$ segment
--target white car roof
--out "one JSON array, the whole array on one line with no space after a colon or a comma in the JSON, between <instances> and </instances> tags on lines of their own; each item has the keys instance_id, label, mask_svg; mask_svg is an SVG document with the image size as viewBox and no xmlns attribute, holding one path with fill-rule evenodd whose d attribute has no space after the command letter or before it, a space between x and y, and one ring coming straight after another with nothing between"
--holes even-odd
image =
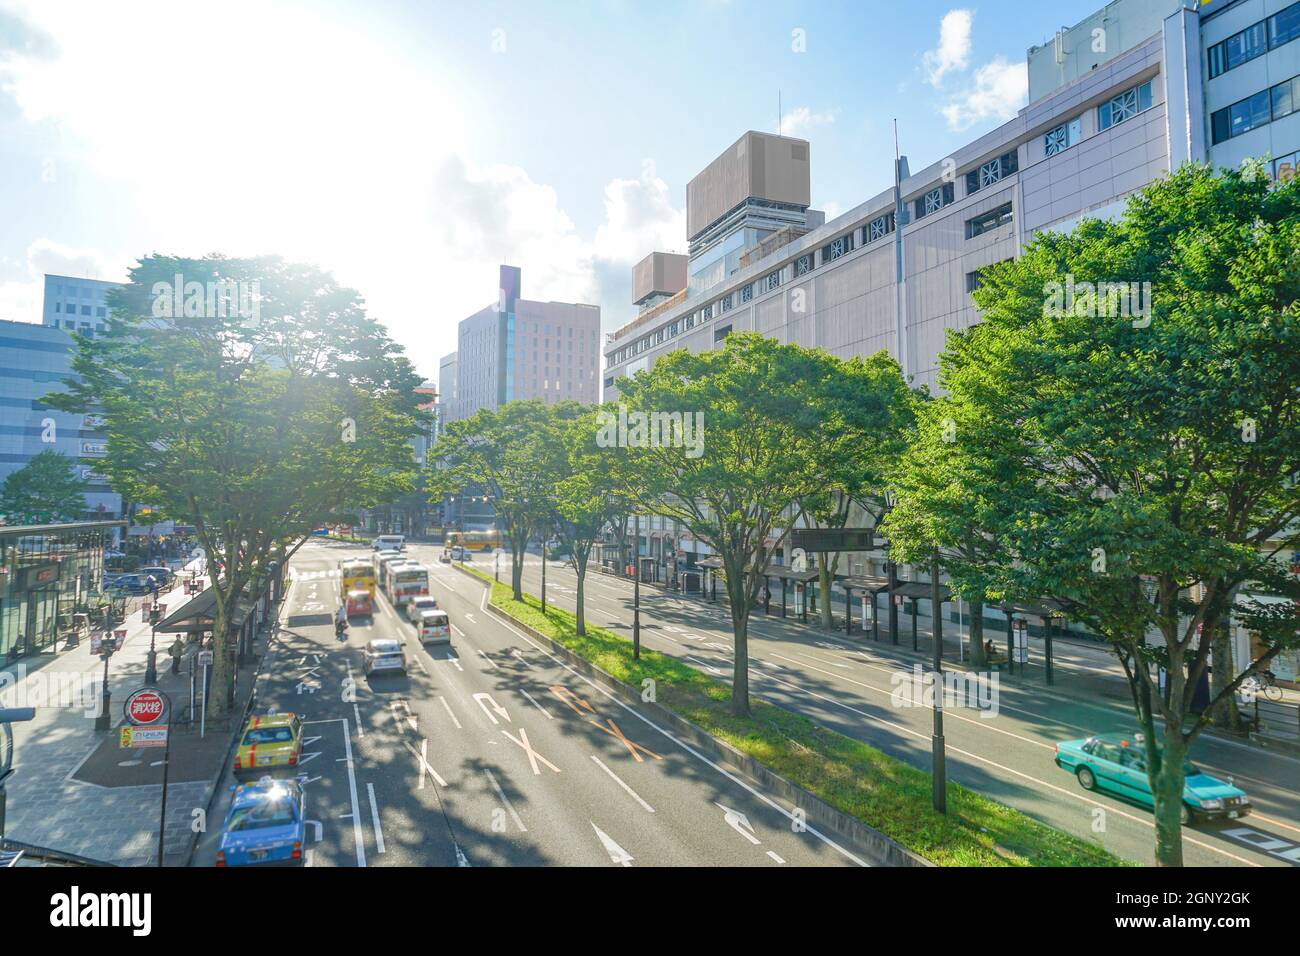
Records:
<instances>
[{"instance_id":1,"label":"white car roof","mask_svg":"<svg viewBox=\"0 0 1300 956\"><path fill-rule=\"evenodd\" d=\"M374 639L369 642L369 648L373 651L381 653L391 653L400 650L401 646L397 640L384 638L382 639Z\"/></svg>"}]
</instances>

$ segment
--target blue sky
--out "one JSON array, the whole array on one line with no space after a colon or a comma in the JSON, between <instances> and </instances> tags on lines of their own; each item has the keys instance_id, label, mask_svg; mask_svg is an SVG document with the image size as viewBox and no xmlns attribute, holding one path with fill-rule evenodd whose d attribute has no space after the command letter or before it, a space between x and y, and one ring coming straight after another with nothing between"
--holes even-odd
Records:
<instances>
[{"instance_id":1,"label":"blue sky","mask_svg":"<svg viewBox=\"0 0 1300 956\"><path fill-rule=\"evenodd\" d=\"M1010 117L1023 101L1025 51L1101 6L1100 0L949 2L559 2L248 2L0 0L0 294L0 318L38 322L44 271L120 279L133 258L154 251L182 254L273 252L318 263L360 290L427 376L435 376L438 356L454 348L456 321L495 298L495 269L502 260L522 267L525 297L599 302L607 330L630 318L631 263L656 247L685 251L684 195L689 178L747 129L776 130L779 93L785 132L811 141L813 204L834 216L889 185L893 118L899 119L902 150L918 169Z\"/></svg>"}]
</instances>

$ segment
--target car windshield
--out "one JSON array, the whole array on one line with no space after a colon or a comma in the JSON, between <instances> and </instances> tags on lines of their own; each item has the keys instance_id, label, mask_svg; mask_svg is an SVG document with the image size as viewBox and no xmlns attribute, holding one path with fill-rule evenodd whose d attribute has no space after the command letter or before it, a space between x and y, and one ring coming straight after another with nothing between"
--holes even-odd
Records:
<instances>
[{"instance_id":1,"label":"car windshield","mask_svg":"<svg viewBox=\"0 0 1300 956\"><path fill-rule=\"evenodd\" d=\"M232 814L228 830L234 832L289 825L295 822L296 818L294 803L287 793L279 796L268 797L253 804L235 809Z\"/></svg>"},{"instance_id":2,"label":"car windshield","mask_svg":"<svg viewBox=\"0 0 1300 956\"><path fill-rule=\"evenodd\" d=\"M244 745L257 745L262 744L290 742L293 738L291 729L285 725L281 727L259 728L251 729L246 733L243 741Z\"/></svg>"}]
</instances>

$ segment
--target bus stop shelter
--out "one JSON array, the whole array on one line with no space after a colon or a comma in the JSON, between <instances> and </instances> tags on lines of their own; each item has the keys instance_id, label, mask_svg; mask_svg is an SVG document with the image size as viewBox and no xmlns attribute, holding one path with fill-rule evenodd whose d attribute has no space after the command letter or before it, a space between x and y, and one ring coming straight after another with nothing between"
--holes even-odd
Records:
<instances>
[{"instance_id":1,"label":"bus stop shelter","mask_svg":"<svg viewBox=\"0 0 1300 956\"><path fill-rule=\"evenodd\" d=\"M803 601L798 603L803 622L807 622L808 603L807 584L818 576L818 572L814 570L797 571L787 566L769 565L764 574L765 597L764 604L764 614L771 614L771 583L774 578L780 581L782 591L781 598L781 618L787 618L789 585L792 581L797 589L803 587Z\"/></svg>"},{"instance_id":2,"label":"bus stop shelter","mask_svg":"<svg viewBox=\"0 0 1300 956\"><path fill-rule=\"evenodd\" d=\"M856 575L840 579L837 583L845 591L846 603L846 635L852 634L852 608L854 591L861 592L864 597L870 596L871 619L870 623L873 640L879 640L878 626L877 599L878 595L889 591L889 583L887 578L874 575Z\"/></svg>"},{"instance_id":3,"label":"bus stop shelter","mask_svg":"<svg viewBox=\"0 0 1300 956\"><path fill-rule=\"evenodd\" d=\"M1015 640L1016 614L1020 615L1024 618L1037 618L1042 621L1045 644L1045 655L1044 662L1046 683L1051 686L1054 682L1053 663L1053 642L1055 622L1066 618L1066 604L1051 598L1041 598L1036 601L1002 603L1001 608L1007 619L1007 644L1008 674L1016 658L1015 649ZM1025 662L1021 661L1022 675Z\"/></svg>"},{"instance_id":4,"label":"bus stop shelter","mask_svg":"<svg viewBox=\"0 0 1300 956\"><path fill-rule=\"evenodd\" d=\"M919 651L918 640L918 602L923 599L933 599L933 584L926 582L902 582L894 589L894 595L910 602L910 611L912 622L912 650ZM950 602L951 598L951 592L948 586L940 584L939 589L939 607L932 608L932 615L936 620L941 612L942 604Z\"/></svg>"}]
</instances>

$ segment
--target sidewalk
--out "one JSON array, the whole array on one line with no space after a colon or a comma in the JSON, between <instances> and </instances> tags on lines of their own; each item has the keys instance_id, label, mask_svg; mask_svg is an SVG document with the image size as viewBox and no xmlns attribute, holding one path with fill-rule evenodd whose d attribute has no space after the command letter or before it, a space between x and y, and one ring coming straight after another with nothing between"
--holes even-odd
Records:
<instances>
[{"instance_id":1,"label":"sidewalk","mask_svg":"<svg viewBox=\"0 0 1300 956\"><path fill-rule=\"evenodd\" d=\"M14 772L8 780L5 838L119 865L156 864L161 793L161 749L120 750L117 728L126 722L121 711L127 695L143 685L151 632L137 604L123 626L128 636L109 662L110 712L113 730L96 733L93 719L103 676L104 663L90 653L90 642L21 667L23 660L0 672L2 698L6 706L36 706L34 721L15 724ZM185 670L173 676L167 651L175 635L157 635L159 689L170 696L173 710L164 854L168 865L182 865L187 861L195 820L200 818L224 763L230 739L230 722L210 722L205 738L174 723L189 698L189 677ZM158 598L172 611L188 600L180 586ZM252 670L244 667L238 677L240 690L252 689Z\"/></svg>"}]
</instances>

